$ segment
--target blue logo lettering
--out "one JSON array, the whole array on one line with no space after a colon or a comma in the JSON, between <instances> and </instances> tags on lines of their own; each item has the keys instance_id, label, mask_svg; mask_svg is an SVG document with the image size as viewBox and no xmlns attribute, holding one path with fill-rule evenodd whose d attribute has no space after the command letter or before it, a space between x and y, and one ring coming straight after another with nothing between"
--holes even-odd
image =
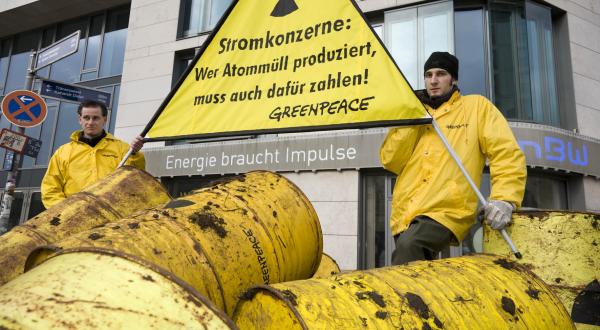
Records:
<instances>
[{"instance_id":1,"label":"blue logo lettering","mask_svg":"<svg viewBox=\"0 0 600 330\"><path fill-rule=\"evenodd\" d=\"M583 159L580 158L580 150L576 149L573 148L572 144L570 141L568 144L568 149L569 161L572 163L576 165L583 166L588 166L588 157L587 146L584 144L582 148ZM575 155L573 158L573 149L574 149Z\"/></svg>"},{"instance_id":2,"label":"blue logo lettering","mask_svg":"<svg viewBox=\"0 0 600 330\"><path fill-rule=\"evenodd\" d=\"M557 153L557 155L548 154L546 157L547 160L555 160L561 162L565 161L565 146L563 141L557 138L553 137L546 136L545 138L544 136L545 150L546 153Z\"/></svg>"},{"instance_id":3,"label":"blue logo lettering","mask_svg":"<svg viewBox=\"0 0 600 330\"><path fill-rule=\"evenodd\" d=\"M534 142L535 141L523 140L519 140L518 143L520 147L523 151L526 151L526 147L529 146L534 148L536 158L539 159L543 158L542 157L542 152L541 148L538 143Z\"/></svg>"},{"instance_id":4,"label":"blue logo lettering","mask_svg":"<svg viewBox=\"0 0 600 330\"><path fill-rule=\"evenodd\" d=\"M536 159L544 159L550 161L556 161L562 163L566 161L573 165L585 167L589 166L588 151L587 145L582 144L581 148L574 147L572 142L566 142L559 138L550 136L544 136L544 148L542 149L541 145L535 141L529 140L519 140L518 143L521 148L525 153L529 147Z\"/></svg>"}]
</instances>

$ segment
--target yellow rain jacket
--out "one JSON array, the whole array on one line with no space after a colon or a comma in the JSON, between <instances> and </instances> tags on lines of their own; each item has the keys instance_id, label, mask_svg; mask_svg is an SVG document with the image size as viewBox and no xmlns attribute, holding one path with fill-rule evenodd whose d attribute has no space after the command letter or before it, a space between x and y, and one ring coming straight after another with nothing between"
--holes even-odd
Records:
<instances>
[{"instance_id":1,"label":"yellow rain jacket","mask_svg":"<svg viewBox=\"0 0 600 330\"><path fill-rule=\"evenodd\" d=\"M48 168L41 185L42 201L45 207L49 208L69 196L76 193L112 173L129 150L129 145L109 133L93 147L78 140L80 130L71 134L71 141L58 148L51 158ZM143 170L145 166L145 159L142 153L138 152L127 160L126 165L131 165Z\"/></svg>"},{"instance_id":2,"label":"yellow rain jacket","mask_svg":"<svg viewBox=\"0 0 600 330\"><path fill-rule=\"evenodd\" d=\"M478 199L465 178L431 125L397 127L390 130L380 150L380 160L385 168L398 175L393 192L391 224L392 234L396 235L408 228L412 219L419 215L425 215L435 220L451 230L459 242L463 240L474 221ZM448 101L436 109L426 106L429 113L433 116L474 182L479 186L486 159L488 158L492 185L490 199L512 202L519 208L524 194L526 178L526 167L525 158L517 143L507 122L498 109L485 97L478 95L462 96L457 90Z\"/></svg>"}]
</instances>

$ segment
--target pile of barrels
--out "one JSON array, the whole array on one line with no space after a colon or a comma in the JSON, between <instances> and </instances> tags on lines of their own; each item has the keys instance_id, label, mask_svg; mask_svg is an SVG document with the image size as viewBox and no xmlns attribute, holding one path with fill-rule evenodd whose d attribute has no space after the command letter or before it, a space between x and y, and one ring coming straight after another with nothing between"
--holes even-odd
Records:
<instances>
[{"instance_id":1,"label":"pile of barrels","mask_svg":"<svg viewBox=\"0 0 600 330\"><path fill-rule=\"evenodd\" d=\"M288 329L372 328L385 329L411 328L424 329L485 328L575 328L569 314L551 287L530 270L530 266L516 263L506 251L433 261L416 262L401 266L342 273L332 259L324 254L321 227L315 211L305 195L288 179L272 172L258 171L227 179L177 199L171 199L165 189L150 175L131 167L122 167L112 175L66 200L0 237L0 329L133 328Z\"/></svg>"}]
</instances>

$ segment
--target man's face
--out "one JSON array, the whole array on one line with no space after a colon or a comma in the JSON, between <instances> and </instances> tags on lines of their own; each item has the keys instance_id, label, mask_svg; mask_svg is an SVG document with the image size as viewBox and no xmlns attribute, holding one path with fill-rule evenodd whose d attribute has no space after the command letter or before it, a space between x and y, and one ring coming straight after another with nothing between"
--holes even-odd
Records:
<instances>
[{"instance_id":1,"label":"man's face","mask_svg":"<svg viewBox=\"0 0 600 330\"><path fill-rule=\"evenodd\" d=\"M444 95L449 92L452 88L453 84L453 78L446 70L437 68L433 68L425 72L425 84L427 93L431 97L438 97Z\"/></svg>"},{"instance_id":2,"label":"man's face","mask_svg":"<svg viewBox=\"0 0 600 330\"><path fill-rule=\"evenodd\" d=\"M102 115L102 109L99 107L83 107L79 118L79 122L82 128L85 138L93 138L101 135L103 128L106 123L107 119L106 117Z\"/></svg>"}]
</instances>

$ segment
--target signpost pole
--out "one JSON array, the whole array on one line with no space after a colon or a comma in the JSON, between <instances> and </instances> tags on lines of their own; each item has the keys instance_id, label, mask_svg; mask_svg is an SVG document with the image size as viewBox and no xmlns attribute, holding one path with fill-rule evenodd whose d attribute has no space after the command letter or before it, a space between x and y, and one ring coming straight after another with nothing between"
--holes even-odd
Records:
<instances>
[{"instance_id":1,"label":"signpost pole","mask_svg":"<svg viewBox=\"0 0 600 330\"><path fill-rule=\"evenodd\" d=\"M9 222L12 204L14 197L14 193L21 163L23 158L20 153L13 153L13 160L11 166L11 170L9 173L6 183L4 193L0 207L1 208L0 215L0 235L7 231ZM34 70L36 51L32 50L29 63L27 70L24 89L31 91L33 86L34 74ZM18 126L18 133L24 134L26 128Z\"/></svg>"}]
</instances>

